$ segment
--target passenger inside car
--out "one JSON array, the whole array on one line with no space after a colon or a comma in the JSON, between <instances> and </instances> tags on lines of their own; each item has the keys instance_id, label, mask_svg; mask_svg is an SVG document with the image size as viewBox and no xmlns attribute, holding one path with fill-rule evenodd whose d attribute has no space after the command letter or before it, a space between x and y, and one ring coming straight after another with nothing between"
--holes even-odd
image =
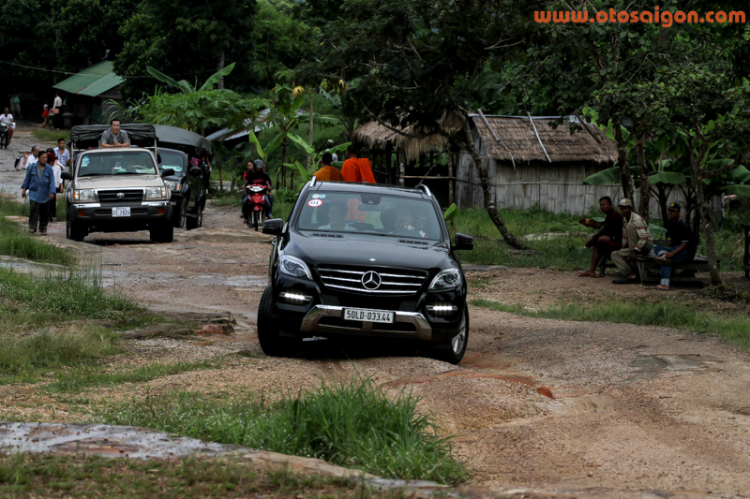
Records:
<instances>
[{"instance_id":1,"label":"passenger inside car","mask_svg":"<svg viewBox=\"0 0 750 499\"><path fill-rule=\"evenodd\" d=\"M342 203L333 202L328 204L328 223L317 228L327 230L346 230L350 228L346 221L346 215L348 210L347 206ZM320 207L319 210L319 215L320 213Z\"/></svg>"}]
</instances>

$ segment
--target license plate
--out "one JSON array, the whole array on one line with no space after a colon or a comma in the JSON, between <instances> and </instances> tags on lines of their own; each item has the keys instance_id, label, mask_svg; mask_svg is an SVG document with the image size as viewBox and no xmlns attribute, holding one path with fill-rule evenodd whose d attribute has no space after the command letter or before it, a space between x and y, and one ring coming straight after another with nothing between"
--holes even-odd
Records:
<instances>
[{"instance_id":1,"label":"license plate","mask_svg":"<svg viewBox=\"0 0 750 499\"><path fill-rule=\"evenodd\" d=\"M112 208L112 217L130 217L131 215L130 207L116 207Z\"/></svg>"},{"instance_id":2,"label":"license plate","mask_svg":"<svg viewBox=\"0 0 750 499\"><path fill-rule=\"evenodd\" d=\"M344 319L357 321L381 323L393 323L394 313L380 310L356 309L344 309Z\"/></svg>"}]
</instances>

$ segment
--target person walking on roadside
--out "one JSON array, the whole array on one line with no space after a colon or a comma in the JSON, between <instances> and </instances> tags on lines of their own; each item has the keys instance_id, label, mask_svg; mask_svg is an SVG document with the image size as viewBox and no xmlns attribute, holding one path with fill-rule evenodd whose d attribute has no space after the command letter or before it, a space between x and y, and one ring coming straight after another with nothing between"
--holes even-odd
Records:
<instances>
[{"instance_id":1,"label":"person walking on roadside","mask_svg":"<svg viewBox=\"0 0 750 499\"><path fill-rule=\"evenodd\" d=\"M57 200L57 193L61 192L62 181L61 178L61 174L64 169L62 165L57 158L54 149L47 149L47 163L52 166L55 180L55 189L54 198L49 201L49 215L51 224L56 222Z\"/></svg>"},{"instance_id":2,"label":"person walking on roadside","mask_svg":"<svg viewBox=\"0 0 750 499\"><path fill-rule=\"evenodd\" d=\"M53 103L52 112L51 110L53 127L56 128L60 128L60 120L62 116L62 109L63 103L62 99L59 94L60 93L55 93L55 97Z\"/></svg>"},{"instance_id":3,"label":"person walking on roadside","mask_svg":"<svg viewBox=\"0 0 750 499\"><path fill-rule=\"evenodd\" d=\"M43 111L42 114L43 121L39 128L43 128L47 126L48 121L50 114L49 106L45 103L43 107Z\"/></svg>"},{"instance_id":4,"label":"person walking on roadside","mask_svg":"<svg viewBox=\"0 0 750 499\"><path fill-rule=\"evenodd\" d=\"M57 142L58 147L55 151L57 158L61 165L65 168L69 167L71 162L71 156L69 150L65 146L65 138L59 138Z\"/></svg>"},{"instance_id":5,"label":"person walking on roadside","mask_svg":"<svg viewBox=\"0 0 750 499\"><path fill-rule=\"evenodd\" d=\"M313 175L319 181L344 181L344 178L339 170L331 166L332 158L332 153L327 152L322 155L322 160L323 166L317 171Z\"/></svg>"},{"instance_id":6,"label":"person walking on roadside","mask_svg":"<svg viewBox=\"0 0 750 499\"><path fill-rule=\"evenodd\" d=\"M121 129L121 123L119 119L112 119L110 125L110 129L103 131L100 142L100 147L104 148L123 147L125 148L130 147L130 139L128 133Z\"/></svg>"},{"instance_id":7,"label":"person walking on roadside","mask_svg":"<svg viewBox=\"0 0 750 499\"><path fill-rule=\"evenodd\" d=\"M34 144L30 152L24 153L23 159L19 163L17 170L28 170L29 168L37 163L40 152L40 147Z\"/></svg>"},{"instance_id":8,"label":"person walking on roadside","mask_svg":"<svg viewBox=\"0 0 750 499\"><path fill-rule=\"evenodd\" d=\"M638 282L637 276L632 270L631 265L637 257L648 255L653 247L653 239L646 220L632 210L633 206L631 199L623 198L619 203L618 207L623 218L623 248L612 253L611 258L617 269L618 278L613 280L613 284L626 284Z\"/></svg>"},{"instance_id":9,"label":"person walking on roadside","mask_svg":"<svg viewBox=\"0 0 750 499\"><path fill-rule=\"evenodd\" d=\"M21 112L20 99L19 94L12 94L10 98L10 104L11 112L15 114L19 120L22 118Z\"/></svg>"},{"instance_id":10,"label":"person walking on roadside","mask_svg":"<svg viewBox=\"0 0 750 499\"><path fill-rule=\"evenodd\" d=\"M48 157L46 152L41 152L38 158L38 162L31 167L27 169L25 178L22 187L22 197L29 196L30 206L29 229L30 233L37 233L37 224L41 235L47 235L48 215L48 204L50 200L54 199L55 183L53 168L47 164Z\"/></svg>"},{"instance_id":11,"label":"person walking on roadside","mask_svg":"<svg viewBox=\"0 0 750 499\"><path fill-rule=\"evenodd\" d=\"M341 174L346 182L370 183L375 184L376 182L371 167L369 159L365 158L359 158L357 149L351 144L346 150L348 160L345 160L342 166Z\"/></svg>"},{"instance_id":12,"label":"person walking on roadside","mask_svg":"<svg viewBox=\"0 0 750 499\"><path fill-rule=\"evenodd\" d=\"M13 123L14 117L6 106L2 115L0 115L0 122L8 124L7 136L5 144L6 150L8 145L10 145L13 136L14 130L14 121Z\"/></svg>"}]
</instances>

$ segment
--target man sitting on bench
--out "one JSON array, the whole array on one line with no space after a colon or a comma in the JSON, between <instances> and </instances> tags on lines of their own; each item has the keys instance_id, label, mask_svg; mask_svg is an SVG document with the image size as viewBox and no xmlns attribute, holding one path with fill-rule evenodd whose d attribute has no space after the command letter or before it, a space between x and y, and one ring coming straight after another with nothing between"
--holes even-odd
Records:
<instances>
[{"instance_id":1,"label":"man sitting on bench","mask_svg":"<svg viewBox=\"0 0 750 499\"><path fill-rule=\"evenodd\" d=\"M581 219L579 223L601 229L600 231L586 241L584 247L589 248L593 248L592 260L589 269L579 274L580 277L603 277L596 274L595 270L601 256L608 258L612 252L620 249L622 245L623 225L623 216L614 209L612 201L610 197L606 196L599 200L600 209L606 216L604 223L594 221L590 219Z\"/></svg>"},{"instance_id":2,"label":"man sitting on bench","mask_svg":"<svg viewBox=\"0 0 750 499\"><path fill-rule=\"evenodd\" d=\"M697 241L690 226L680 217L681 206L677 203L671 203L668 207L668 220L666 224L667 236L670 240L670 247L666 247L658 245L654 246L654 251L658 257L654 259L655 263L660 264L660 273L661 279L657 289L662 290L670 290L670 280L672 273L672 265L680 263L685 263L690 261L694 258L697 248Z\"/></svg>"}]
</instances>

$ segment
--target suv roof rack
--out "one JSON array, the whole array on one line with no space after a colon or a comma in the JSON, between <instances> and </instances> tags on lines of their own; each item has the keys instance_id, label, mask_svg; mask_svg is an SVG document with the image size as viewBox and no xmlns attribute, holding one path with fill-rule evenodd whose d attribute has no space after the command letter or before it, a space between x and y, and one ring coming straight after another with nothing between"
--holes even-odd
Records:
<instances>
[{"instance_id":1,"label":"suv roof rack","mask_svg":"<svg viewBox=\"0 0 750 499\"><path fill-rule=\"evenodd\" d=\"M432 197L432 194L430 190L427 186L422 183L421 183L417 185L416 188L423 191L428 197Z\"/></svg>"},{"instance_id":2,"label":"suv roof rack","mask_svg":"<svg viewBox=\"0 0 750 499\"><path fill-rule=\"evenodd\" d=\"M308 185L311 187L316 185L317 177L313 175L312 179L310 180Z\"/></svg>"}]
</instances>

